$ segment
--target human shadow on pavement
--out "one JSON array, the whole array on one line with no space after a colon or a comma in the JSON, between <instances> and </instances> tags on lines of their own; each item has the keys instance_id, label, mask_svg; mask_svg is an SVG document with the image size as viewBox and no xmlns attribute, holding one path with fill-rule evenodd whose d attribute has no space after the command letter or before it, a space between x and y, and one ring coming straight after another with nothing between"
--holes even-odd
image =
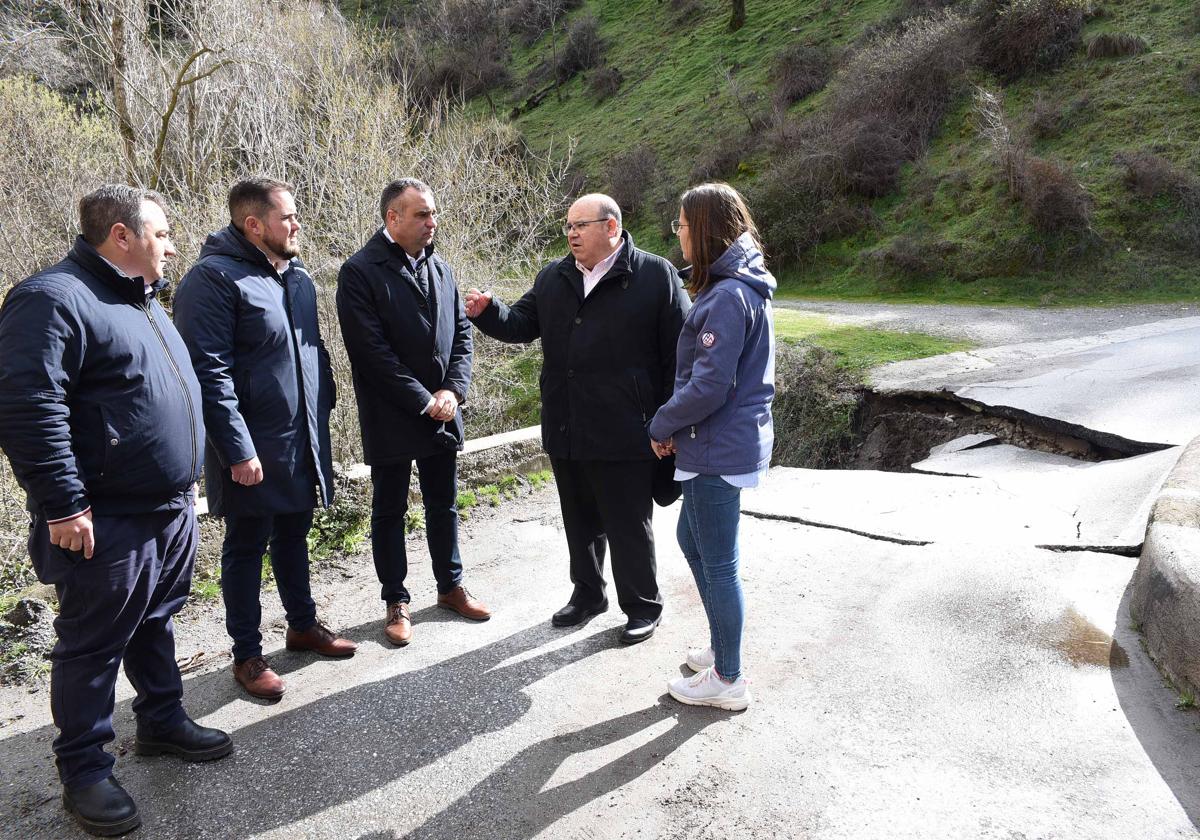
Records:
<instances>
[{"instance_id":1,"label":"human shadow on pavement","mask_svg":"<svg viewBox=\"0 0 1200 840\"><path fill-rule=\"evenodd\" d=\"M507 665L502 663L562 638L563 632L541 622L491 644L419 670L349 687L310 703L255 721L233 732L235 751L230 757L210 765L188 765L167 759L139 759L118 761L117 775L141 805L144 827L136 837L244 837L289 824L352 799L416 771L483 734L509 727L526 713L533 702L522 690L560 669L617 644L607 629ZM197 718L240 695L227 668L187 681L184 706ZM58 804L56 785L52 802L42 797L17 815L26 829L21 836L76 836L73 825ZM53 773L49 745L54 727L43 728L0 742L0 763L8 756L39 756L48 779ZM118 720L129 716L128 700L119 709Z\"/></svg>"},{"instance_id":2,"label":"human shadow on pavement","mask_svg":"<svg viewBox=\"0 0 1200 840\"><path fill-rule=\"evenodd\" d=\"M410 840L458 840L533 837L562 818L643 775L704 728L727 715L711 709L692 709L676 703L663 695L659 704L534 743L519 753L451 805L419 827L402 836ZM557 770L574 756L605 747L647 730L665 720L673 720L671 727L641 745L615 756L601 767L578 778L544 789Z\"/></svg>"},{"instance_id":3,"label":"human shadow on pavement","mask_svg":"<svg viewBox=\"0 0 1200 840\"><path fill-rule=\"evenodd\" d=\"M1141 637L1132 620L1129 607L1134 584L1131 579L1118 608L1109 664L1115 691L1123 713L1146 755L1193 825L1200 828L1200 735L1196 728L1200 723L1194 710L1183 710L1175 708L1170 690L1164 686L1164 680L1143 646Z\"/></svg>"}]
</instances>

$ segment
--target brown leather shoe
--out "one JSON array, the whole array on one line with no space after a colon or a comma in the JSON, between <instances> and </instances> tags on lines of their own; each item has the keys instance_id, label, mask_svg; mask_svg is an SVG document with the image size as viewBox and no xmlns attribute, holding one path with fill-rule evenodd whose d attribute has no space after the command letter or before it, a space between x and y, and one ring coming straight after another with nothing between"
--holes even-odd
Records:
<instances>
[{"instance_id":1,"label":"brown leather shoe","mask_svg":"<svg viewBox=\"0 0 1200 840\"><path fill-rule=\"evenodd\" d=\"M398 646L406 646L411 641L412 633L412 625L409 604L405 602L390 602L387 606L385 629L385 635L392 644Z\"/></svg>"},{"instance_id":2,"label":"brown leather shoe","mask_svg":"<svg viewBox=\"0 0 1200 840\"><path fill-rule=\"evenodd\" d=\"M448 593L439 595L437 601L438 605L456 612L466 618L478 621L485 621L491 617L491 612L482 602L471 595L463 586L459 585Z\"/></svg>"},{"instance_id":3,"label":"brown leather shoe","mask_svg":"<svg viewBox=\"0 0 1200 840\"><path fill-rule=\"evenodd\" d=\"M354 655L358 646L352 641L338 637L319 621L306 631L299 632L289 627L285 637L285 646L288 651L312 651L324 656L334 658L346 658Z\"/></svg>"},{"instance_id":4,"label":"brown leather shoe","mask_svg":"<svg viewBox=\"0 0 1200 840\"><path fill-rule=\"evenodd\" d=\"M266 659L260 655L234 664L233 672L236 680L251 695L260 699L277 700L284 694L285 686L281 678L270 668Z\"/></svg>"}]
</instances>

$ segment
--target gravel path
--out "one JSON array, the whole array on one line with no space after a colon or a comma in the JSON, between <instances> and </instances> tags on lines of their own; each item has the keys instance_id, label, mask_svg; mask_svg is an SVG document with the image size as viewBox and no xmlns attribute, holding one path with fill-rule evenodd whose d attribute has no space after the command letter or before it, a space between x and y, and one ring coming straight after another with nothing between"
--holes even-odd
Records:
<instances>
[{"instance_id":1,"label":"gravel path","mask_svg":"<svg viewBox=\"0 0 1200 840\"><path fill-rule=\"evenodd\" d=\"M1040 308L952 305L896 304L801 300L776 300L778 307L827 314L837 323L908 332L922 332L943 337L969 340L983 347L1084 336L1130 326L1200 314L1200 304L1177 303L1110 307Z\"/></svg>"}]
</instances>

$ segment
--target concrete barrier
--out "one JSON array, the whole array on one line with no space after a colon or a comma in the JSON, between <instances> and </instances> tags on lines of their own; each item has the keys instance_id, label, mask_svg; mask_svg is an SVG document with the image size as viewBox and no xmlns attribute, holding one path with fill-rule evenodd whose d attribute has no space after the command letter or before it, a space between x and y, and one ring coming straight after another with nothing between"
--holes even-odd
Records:
<instances>
[{"instance_id":1,"label":"concrete barrier","mask_svg":"<svg viewBox=\"0 0 1200 840\"><path fill-rule=\"evenodd\" d=\"M1135 575L1130 607L1131 615L1140 626L1149 653L1181 692L1200 699L1200 436L1187 446L1167 479L1150 515L1144 545Z\"/></svg>"}]
</instances>

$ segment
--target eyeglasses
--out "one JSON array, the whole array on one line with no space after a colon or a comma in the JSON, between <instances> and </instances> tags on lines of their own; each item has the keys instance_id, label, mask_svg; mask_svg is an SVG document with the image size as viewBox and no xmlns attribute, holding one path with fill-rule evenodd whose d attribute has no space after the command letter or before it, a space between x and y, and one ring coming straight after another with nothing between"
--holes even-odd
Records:
<instances>
[{"instance_id":1,"label":"eyeglasses","mask_svg":"<svg viewBox=\"0 0 1200 840\"><path fill-rule=\"evenodd\" d=\"M610 217L605 217L607 218L588 220L583 220L572 223L569 222L563 225L561 229L564 235L570 235L574 230L580 230L587 225L598 222L606 222Z\"/></svg>"},{"instance_id":2,"label":"eyeglasses","mask_svg":"<svg viewBox=\"0 0 1200 840\"><path fill-rule=\"evenodd\" d=\"M677 220L671 220L670 226L672 233L678 235L681 228L688 227L688 225Z\"/></svg>"}]
</instances>

